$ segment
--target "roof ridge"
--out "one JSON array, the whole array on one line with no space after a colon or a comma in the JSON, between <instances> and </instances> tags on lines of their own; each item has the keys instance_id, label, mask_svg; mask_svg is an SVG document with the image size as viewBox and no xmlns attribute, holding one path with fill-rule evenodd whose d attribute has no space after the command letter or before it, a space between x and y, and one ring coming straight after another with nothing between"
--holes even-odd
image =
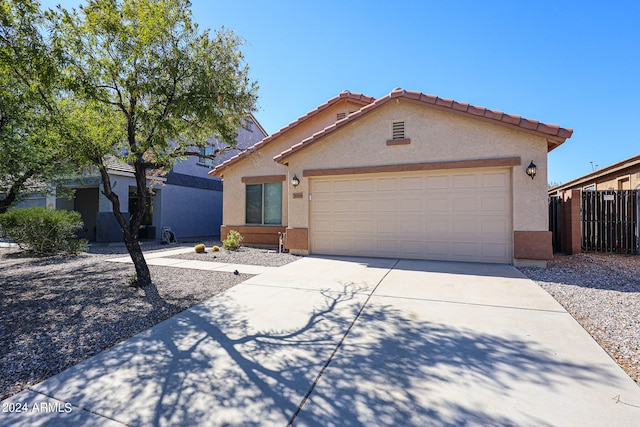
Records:
<instances>
[{"instance_id":1,"label":"roof ridge","mask_svg":"<svg viewBox=\"0 0 640 427\"><path fill-rule=\"evenodd\" d=\"M548 146L548 152L562 143L574 133L572 128L563 128L558 125L544 123L517 115L507 114L498 110L492 110L487 108L419 92L395 88L386 95L375 100L354 113L349 115L344 119L327 127L320 131L313 134L274 157L274 161L278 162L327 134L354 121L362 115L385 104L393 99L404 98L409 101L424 105L430 105L440 110L475 118L486 121L493 122L517 130L547 136ZM558 144L552 147L550 139Z\"/></svg>"}]
</instances>

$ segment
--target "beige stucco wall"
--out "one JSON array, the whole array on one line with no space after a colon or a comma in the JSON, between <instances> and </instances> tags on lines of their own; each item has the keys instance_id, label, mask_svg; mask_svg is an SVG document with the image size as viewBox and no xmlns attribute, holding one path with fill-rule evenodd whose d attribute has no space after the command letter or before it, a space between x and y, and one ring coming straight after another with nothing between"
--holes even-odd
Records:
<instances>
[{"instance_id":1,"label":"beige stucco wall","mask_svg":"<svg viewBox=\"0 0 640 427\"><path fill-rule=\"evenodd\" d=\"M513 198L513 228L519 231L548 231L547 194L547 144L545 138L418 105L403 101L395 101L387 104L286 159L289 164L288 177L296 173L303 183L295 190L304 192L304 197L297 199L289 198L289 227L308 227L309 200L308 196L309 178L302 178L304 169L325 169L345 167L388 165L411 163L484 159L519 156L523 164L512 168ZM405 136L411 139L410 145L387 146L386 141L391 138L392 121L405 120ZM531 160L537 165L538 172L534 180L524 173Z\"/></svg>"},{"instance_id":2,"label":"beige stucco wall","mask_svg":"<svg viewBox=\"0 0 640 427\"><path fill-rule=\"evenodd\" d=\"M640 185L640 166L627 171L618 173L608 179L606 178L602 178L597 181L596 190L622 190L637 189Z\"/></svg>"},{"instance_id":3,"label":"beige stucco wall","mask_svg":"<svg viewBox=\"0 0 640 427\"><path fill-rule=\"evenodd\" d=\"M273 157L297 143L317 132L334 123L338 113L357 111L361 106L348 100L342 100L326 109L270 142L261 149L254 152L242 160L223 171L222 175L224 180L223 203L223 216L222 220L224 225L245 225L245 184L240 180L245 177L276 175L287 175L287 181L283 183L283 210L282 217L283 225L288 225L288 205L289 193L292 188L287 168L273 161Z\"/></svg>"}]
</instances>

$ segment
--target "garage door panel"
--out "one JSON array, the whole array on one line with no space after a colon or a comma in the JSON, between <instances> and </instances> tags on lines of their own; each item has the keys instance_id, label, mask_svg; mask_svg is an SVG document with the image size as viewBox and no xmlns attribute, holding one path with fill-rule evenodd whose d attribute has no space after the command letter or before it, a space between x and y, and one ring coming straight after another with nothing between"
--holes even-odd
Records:
<instances>
[{"instance_id":1,"label":"garage door panel","mask_svg":"<svg viewBox=\"0 0 640 427\"><path fill-rule=\"evenodd\" d=\"M359 220L355 222L354 227L354 231L357 233L374 233L375 231L375 224L376 224L375 220Z\"/></svg>"},{"instance_id":2,"label":"garage door panel","mask_svg":"<svg viewBox=\"0 0 640 427\"><path fill-rule=\"evenodd\" d=\"M353 240L354 248L357 252L355 253L365 253L370 254L375 245L375 240L371 238L357 238Z\"/></svg>"},{"instance_id":3,"label":"garage door panel","mask_svg":"<svg viewBox=\"0 0 640 427\"><path fill-rule=\"evenodd\" d=\"M499 195L489 195L481 199L482 212L503 212L509 208L509 202L506 196Z\"/></svg>"},{"instance_id":4,"label":"garage door panel","mask_svg":"<svg viewBox=\"0 0 640 427\"><path fill-rule=\"evenodd\" d=\"M358 192L370 192L374 190L375 188L375 180L373 179L358 179L356 180L355 181L355 191Z\"/></svg>"},{"instance_id":5,"label":"garage door panel","mask_svg":"<svg viewBox=\"0 0 640 427\"><path fill-rule=\"evenodd\" d=\"M354 200L353 203L353 208L354 212L370 212L374 211L375 207L375 201L373 200Z\"/></svg>"},{"instance_id":6,"label":"garage door panel","mask_svg":"<svg viewBox=\"0 0 640 427\"><path fill-rule=\"evenodd\" d=\"M478 201L475 196L466 196L458 198L453 200L452 206L454 215L456 213L464 212L466 213L473 212L473 213L477 212L478 205Z\"/></svg>"},{"instance_id":7,"label":"garage door panel","mask_svg":"<svg viewBox=\"0 0 640 427\"><path fill-rule=\"evenodd\" d=\"M477 187L477 176L474 174L459 174L453 176L453 182L452 189L473 189Z\"/></svg>"},{"instance_id":8,"label":"garage door panel","mask_svg":"<svg viewBox=\"0 0 640 427\"><path fill-rule=\"evenodd\" d=\"M328 200L315 200L314 203L314 211L318 214L328 213L332 212L332 201Z\"/></svg>"},{"instance_id":9,"label":"garage door panel","mask_svg":"<svg viewBox=\"0 0 640 427\"><path fill-rule=\"evenodd\" d=\"M327 219L317 219L317 218L312 221L312 228L316 234L321 233L330 233L331 231L332 221Z\"/></svg>"},{"instance_id":10,"label":"garage door panel","mask_svg":"<svg viewBox=\"0 0 640 427\"><path fill-rule=\"evenodd\" d=\"M422 177L409 177L405 178L401 178L401 190L405 191L407 190L411 191L415 191L422 190L423 185L423 181Z\"/></svg>"},{"instance_id":11,"label":"garage door panel","mask_svg":"<svg viewBox=\"0 0 640 427\"><path fill-rule=\"evenodd\" d=\"M378 220L376 224L376 231L379 233L398 233L399 231L398 223L387 220Z\"/></svg>"},{"instance_id":12,"label":"garage door panel","mask_svg":"<svg viewBox=\"0 0 640 427\"><path fill-rule=\"evenodd\" d=\"M409 218L405 220L399 222L400 232L404 234L414 234L421 235L425 234L425 224L424 220L420 218L416 219Z\"/></svg>"},{"instance_id":13,"label":"garage door panel","mask_svg":"<svg viewBox=\"0 0 640 427\"><path fill-rule=\"evenodd\" d=\"M332 191L335 193L345 192L349 192L353 191L353 180L337 180L333 181Z\"/></svg>"},{"instance_id":14,"label":"garage door panel","mask_svg":"<svg viewBox=\"0 0 640 427\"><path fill-rule=\"evenodd\" d=\"M491 189L506 189L509 187L509 183L510 175L503 173L487 173L483 174L481 178L482 188Z\"/></svg>"},{"instance_id":15,"label":"garage door panel","mask_svg":"<svg viewBox=\"0 0 640 427\"><path fill-rule=\"evenodd\" d=\"M354 221L349 220L345 220L335 219L332 224L331 231L340 233L344 233L351 232L351 231L353 227L352 222Z\"/></svg>"},{"instance_id":16,"label":"garage door panel","mask_svg":"<svg viewBox=\"0 0 640 427\"><path fill-rule=\"evenodd\" d=\"M490 236L504 240L510 235L509 224L505 223L505 221L501 219L483 219L480 225L483 236Z\"/></svg>"},{"instance_id":17,"label":"garage door panel","mask_svg":"<svg viewBox=\"0 0 640 427\"><path fill-rule=\"evenodd\" d=\"M336 213L340 213L351 212L353 209L353 202L350 200L335 200L333 204L333 211Z\"/></svg>"},{"instance_id":18,"label":"garage door panel","mask_svg":"<svg viewBox=\"0 0 640 427\"><path fill-rule=\"evenodd\" d=\"M403 240L401 245L402 251L401 249L401 254L405 255L410 258L418 257L422 255L425 251L425 246L424 242L420 241Z\"/></svg>"},{"instance_id":19,"label":"garage door panel","mask_svg":"<svg viewBox=\"0 0 640 427\"><path fill-rule=\"evenodd\" d=\"M427 176L425 179L425 188L429 190L448 190L450 186L449 182L451 178L448 176Z\"/></svg>"},{"instance_id":20,"label":"garage door panel","mask_svg":"<svg viewBox=\"0 0 640 427\"><path fill-rule=\"evenodd\" d=\"M423 205L423 200L418 198L409 198L400 200L400 211L403 213L411 213L422 212L424 208Z\"/></svg>"},{"instance_id":21,"label":"garage door panel","mask_svg":"<svg viewBox=\"0 0 640 427\"><path fill-rule=\"evenodd\" d=\"M483 256L493 258L499 261L503 259L507 256L507 252L508 248L507 245L500 243L483 243L481 248Z\"/></svg>"},{"instance_id":22,"label":"garage door panel","mask_svg":"<svg viewBox=\"0 0 640 427\"><path fill-rule=\"evenodd\" d=\"M394 239L376 239L376 252L384 254L386 256L394 256L392 254L397 254L399 247L399 242Z\"/></svg>"},{"instance_id":23,"label":"garage door panel","mask_svg":"<svg viewBox=\"0 0 640 427\"><path fill-rule=\"evenodd\" d=\"M447 257L451 255L451 242L444 240L440 241L434 240L430 240L425 243L426 253L427 257L431 257L435 259L442 259L443 257Z\"/></svg>"},{"instance_id":24,"label":"garage door panel","mask_svg":"<svg viewBox=\"0 0 640 427\"><path fill-rule=\"evenodd\" d=\"M314 182L314 194L317 196L321 194L332 194L332 182L328 180L318 180Z\"/></svg>"},{"instance_id":25,"label":"garage door panel","mask_svg":"<svg viewBox=\"0 0 640 427\"><path fill-rule=\"evenodd\" d=\"M397 200L393 199L382 199L377 201L376 205L377 209L377 212L385 213L392 212L396 212L397 208Z\"/></svg>"},{"instance_id":26,"label":"garage door panel","mask_svg":"<svg viewBox=\"0 0 640 427\"><path fill-rule=\"evenodd\" d=\"M397 189L397 178L381 178L377 180L377 187L378 191L396 191Z\"/></svg>"},{"instance_id":27,"label":"garage door panel","mask_svg":"<svg viewBox=\"0 0 640 427\"><path fill-rule=\"evenodd\" d=\"M451 233L451 218L429 218L424 221L426 221L426 229L427 229L425 234L429 235L438 234L444 234L446 235Z\"/></svg>"},{"instance_id":28,"label":"garage door panel","mask_svg":"<svg viewBox=\"0 0 640 427\"><path fill-rule=\"evenodd\" d=\"M463 242L452 242L452 251L454 256L461 257L461 259L466 259L475 258L481 254L481 244L478 242L474 242L467 241Z\"/></svg>"},{"instance_id":29,"label":"garage door panel","mask_svg":"<svg viewBox=\"0 0 640 427\"><path fill-rule=\"evenodd\" d=\"M450 205L451 199L441 196L429 195L427 192L427 198L425 201L425 209L426 213L444 213L450 211Z\"/></svg>"},{"instance_id":30,"label":"garage door panel","mask_svg":"<svg viewBox=\"0 0 640 427\"><path fill-rule=\"evenodd\" d=\"M310 230L311 253L353 255L508 263L512 258L511 169L474 170L377 174L335 178L311 179Z\"/></svg>"},{"instance_id":31,"label":"garage door panel","mask_svg":"<svg viewBox=\"0 0 640 427\"><path fill-rule=\"evenodd\" d=\"M482 232L478 229L480 220L476 218L457 218L453 220L452 229L455 236L460 238L475 237Z\"/></svg>"}]
</instances>

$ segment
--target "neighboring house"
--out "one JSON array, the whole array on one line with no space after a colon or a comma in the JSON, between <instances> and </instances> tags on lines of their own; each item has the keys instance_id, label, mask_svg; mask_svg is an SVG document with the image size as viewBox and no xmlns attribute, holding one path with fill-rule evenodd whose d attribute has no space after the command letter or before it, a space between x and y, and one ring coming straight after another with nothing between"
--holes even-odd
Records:
<instances>
[{"instance_id":1,"label":"neighboring house","mask_svg":"<svg viewBox=\"0 0 640 427\"><path fill-rule=\"evenodd\" d=\"M267 134L252 115L246 122L246 126L238 131L237 148L225 151L217 157L215 161L201 157L190 157L185 160L175 164L171 171L165 175L157 178L153 186L154 194L150 201L148 212L143 219L143 228L138 235L142 238L160 239L162 227L170 227L179 239L191 237L218 236L222 220L222 183L220 179L211 179L208 173L214 166L236 155L264 138ZM79 237L98 242L122 242L122 233L112 211L112 205L100 191L101 181L99 174L95 172L73 181L68 187L73 189L75 193L74 199L70 200L52 194L47 196L33 196L21 203L20 207L37 205L77 211L81 213L85 228L79 232ZM109 164L109 173L114 191L119 197L122 211L126 218L137 200L135 180L132 167L114 159ZM225 146L211 137L211 147L199 149L204 154L210 154L212 150ZM148 184L153 184L149 178Z\"/></svg>"},{"instance_id":2,"label":"neighboring house","mask_svg":"<svg viewBox=\"0 0 640 427\"><path fill-rule=\"evenodd\" d=\"M549 195L560 195L566 191L575 190L623 190L640 189L640 154L630 158L597 170L568 182L554 187L549 190Z\"/></svg>"},{"instance_id":3,"label":"neighboring house","mask_svg":"<svg viewBox=\"0 0 640 427\"><path fill-rule=\"evenodd\" d=\"M583 191L604 190L640 190L640 154L630 158L597 170L548 190L550 198L550 206L556 206L550 214L556 250L568 254L573 254L592 250L609 252L614 251L637 253L637 246L632 239L621 238L621 235L637 236L637 230L631 219L633 215L627 215L627 208L636 211L635 198L622 197L615 203L621 210L620 215L615 214L610 203L605 201L604 196L594 193L588 198L592 201L583 206ZM583 233L585 224L589 224L589 230ZM598 198L602 198L602 202L597 202ZM594 231L594 227L599 231Z\"/></svg>"},{"instance_id":4,"label":"neighboring house","mask_svg":"<svg viewBox=\"0 0 640 427\"><path fill-rule=\"evenodd\" d=\"M572 135L572 130L417 92L396 89L384 97L377 99L345 91L244 152L217 166L210 174L224 179L222 239L230 229L238 229L247 243L264 244L277 242L279 232L286 232L286 245L292 253L389 257L521 264L530 260L546 260L552 257L551 235L548 229L547 192L547 153L561 144ZM534 180L525 173L531 162L538 166Z\"/></svg>"}]
</instances>

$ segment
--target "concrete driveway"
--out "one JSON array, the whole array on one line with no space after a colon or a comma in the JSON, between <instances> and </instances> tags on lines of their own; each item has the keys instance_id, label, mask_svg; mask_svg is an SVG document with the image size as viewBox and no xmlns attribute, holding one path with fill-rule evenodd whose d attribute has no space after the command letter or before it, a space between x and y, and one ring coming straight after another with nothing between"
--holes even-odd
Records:
<instances>
[{"instance_id":1,"label":"concrete driveway","mask_svg":"<svg viewBox=\"0 0 640 427\"><path fill-rule=\"evenodd\" d=\"M640 414L640 389L553 298L511 266L360 258L330 258L308 257L256 277L3 402L0 425L233 425L368 426L372 425L615 426L637 425ZM27 412L3 412L22 402Z\"/></svg>"}]
</instances>

